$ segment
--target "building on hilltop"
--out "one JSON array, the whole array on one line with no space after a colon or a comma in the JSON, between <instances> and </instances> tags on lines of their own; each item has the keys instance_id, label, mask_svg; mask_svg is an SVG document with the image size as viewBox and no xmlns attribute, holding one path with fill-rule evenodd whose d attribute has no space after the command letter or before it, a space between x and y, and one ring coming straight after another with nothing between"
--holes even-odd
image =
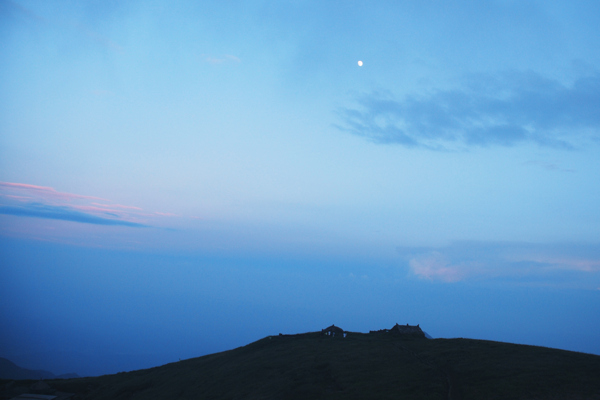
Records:
<instances>
[{"instance_id":1,"label":"building on hilltop","mask_svg":"<svg viewBox=\"0 0 600 400\"><path fill-rule=\"evenodd\" d=\"M345 334L343 329L334 325L331 325L331 326L321 330L322 335L333 337L341 338L345 337Z\"/></svg>"},{"instance_id":2,"label":"building on hilltop","mask_svg":"<svg viewBox=\"0 0 600 400\"><path fill-rule=\"evenodd\" d=\"M404 325L400 325L396 323L391 329L383 329L369 332L373 334L389 333L397 335L409 335L412 337L421 337L425 338L426 337L424 333L421 329L419 325L413 326L408 324Z\"/></svg>"},{"instance_id":3,"label":"building on hilltop","mask_svg":"<svg viewBox=\"0 0 600 400\"><path fill-rule=\"evenodd\" d=\"M416 326L412 326L408 324L404 325L400 325L396 322L395 326L390 329L390 332L394 334L411 335L425 338L425 335L418 324Z\"/></svg>"}]
</instances>

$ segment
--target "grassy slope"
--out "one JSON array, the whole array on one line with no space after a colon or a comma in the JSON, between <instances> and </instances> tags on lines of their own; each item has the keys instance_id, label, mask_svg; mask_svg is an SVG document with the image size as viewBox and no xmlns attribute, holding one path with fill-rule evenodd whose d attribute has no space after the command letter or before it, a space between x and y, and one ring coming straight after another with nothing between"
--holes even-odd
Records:
<instances>
[{"instance_id":1,"label":"grassy slope","mask_svg":"<svg viewBox=\"0 0 600 400\"><path fill-rule=\"evenodd\" d=\"M349 334L345 339L334 339L311 333L302 335L269 337L237 349L149 369L100 377L54 381L52 385L62 391L78 393L82 399L289 399L449 399L518 399L600 399L600 356L544 348L468 339L404 339L384 334Z\"/></svg>"}]
</instances>

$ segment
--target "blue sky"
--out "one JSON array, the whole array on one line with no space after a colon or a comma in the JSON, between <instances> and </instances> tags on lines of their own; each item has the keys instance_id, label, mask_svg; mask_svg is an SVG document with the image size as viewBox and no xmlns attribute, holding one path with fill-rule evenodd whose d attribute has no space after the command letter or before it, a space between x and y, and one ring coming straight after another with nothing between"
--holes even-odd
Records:
<instances>
[{"instance_id":1,"label":"blue sky","mask_svg":"<svg viewBox=\"0 0 600 400\"><path fill-rule=\"evenodd\" d=\"M61 2L4 0L0 4L0 316L4 329L0 336L0 355L29 367L90 374L118 372L229 349L274 333L314 331L334 323L355 332L390 327L395 323L418 323L434 337L468 337L540 345L600 354L595 332L600 331L600 185L600 5L595 1L434 1L320 2L66 1Z\"/></svg>"}]
</instances>

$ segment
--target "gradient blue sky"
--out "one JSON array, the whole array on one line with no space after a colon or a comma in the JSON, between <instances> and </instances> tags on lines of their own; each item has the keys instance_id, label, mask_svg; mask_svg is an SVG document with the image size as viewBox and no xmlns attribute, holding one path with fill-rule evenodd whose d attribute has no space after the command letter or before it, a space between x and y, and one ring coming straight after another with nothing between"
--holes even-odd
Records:
<instances>
[{"instance_id":1,"label":"gradient blue sky","mask_svg":"<svg viewBox=\"0 0 600 400\"><path fill-rule=\"evenodd\" d=\"M25 367L49 369L56 373L102 374L151 366L240 346L271 334L313 331L333 324L359 332L390 327L395 323L418 323L433 337L466 337L532 344L600 354L600 69L600 4L596 1L396 1L350 2L312 1L0 1L0 354Z\"/></svg>"}]
</instances>

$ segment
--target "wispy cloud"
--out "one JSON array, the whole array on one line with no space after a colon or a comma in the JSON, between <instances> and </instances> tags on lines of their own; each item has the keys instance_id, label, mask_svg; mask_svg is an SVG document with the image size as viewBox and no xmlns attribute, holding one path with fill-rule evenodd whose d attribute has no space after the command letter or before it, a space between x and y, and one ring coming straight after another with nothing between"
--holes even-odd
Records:
<instances>
[{"instance_id":1,"label":"wispy cloud","mask_svg":"<svg viewBox=\"0 0 600 400\"><path fill-rule=\"evenodd\" d=\"M433 251L425 254L420 254L409 260L409 265L412 273L419 277L431 280L439 280L445 282L455 282L463 280L476 273L478 264L472 265L465 263L452 264L443 254L437 251Z\"/></svg>"},{"instance_id":2,"label":"wispy cloud","mask_svg":"<svg viewBox=\"0 0 600 400\"><path fill-rule=\"evenodd\" d=\"M39 196L47 198L52 198L68 200L79 199L106 200L101 198L92 196L87 196L63 192L59 192L52 188L48 187L20 183L0 182L0 189L9 189L25 193L34 194L35 196Z\"/></svg>"},{"instance_id":3,"label":"wispy cloud","mask_svg":"<svg viewBox=\"0 0 600 400\"><path fill-rule=\"evenodd\" d=\"M214 56L210 55L202 54L202 56L205 62L207 62L211 64L221 64L229 62L240 63L241 61L239 58L233 55Z\"/></svg>"},{"instance_id":4,"label":"wispy cloud","mask_svg":"<svg viewBox=\"0 0 600 400\"><path fill-rule=\"evenodd\" d=\"M25 7L11 0L4 1L1 5L6 7L8 11L13 12L17 12L25 16L31 20L37 23L47 23L48 21L44 18Z\"/></svg>"},{"instance_id":5,"label":"wispy cloud","mask_svg":"<svg viewBox=\"0 0 600 400\"><path fill-rule=\"evenodd\" d=\"M113 204L107 205L109 204L91 203L94 205L102 207L116 208L132 210L142 211L142 208L137 207L133 206L129 206L118 204Z\"/></svg>"},{"instance_id":6,"label":"wispy cloud","mask_svg":"<svg viewBox=\"0 0 600 400\"><path fill-rule=\"evenodd\" d=\"M112 40L92 30L88 27L83 24L79 23L72 23L71 25L76 29L83 34L88 38L104 47L119 53L124 53L124 48Z\"/></svg>"},{"instance_id":7,"label":"wispy cloud","mask_svg":"<svg viewBox=\"0 0 600 400\"><path fill-rule=\"evenodd\" d=\"M138 207L115 204L109 204L108 200L97 197L61 192L49 187L22 183L0 182L0 214L18 216L60 220L91 224L136 227L145 227L150 226L140 221L141 217L149 215L141 213L142 209ZM100 200L104 203L93 202L93 200Z\"/></svg>"},{"instance_id":8,"label":"wispy cloud","mask_svg":"<svg viewBox=\"0 0 600 400\"><path fill-rule=\"evenodd\" d=\"M142 224L119 219L99 217L95 215L74 210L73 208L64 206L54 206L36 203L31 203L23 206L0 206L0 214L29 217L33 217L68 221L92 224L101 225L112 225L134 227L147 227L147 225ZM118 217L116 215L111 216Z\"/></svg>"},{"instance_id":9,"label":"wispy cloud","mask_svg":"<svg viewBox=\"0 0 600 400\"><path fill-rule=\"evenodd\" d=\"M522 263L524 262L544 266L549 269L560 270L574 271L589 272L593 273L600 272L600 258L592 258L569 254L547 254L542 252L538 251L531 253L519 254L515 254L507 257L507 260Z\"/></svg>"},{"instance_id":10,"label":"wispy cloud","mask_svg":"<svg viewBox=\"0 0 600 400\"><path fill-rule=\"evenodd\" d=\"M67 28L67 32L71 34L74 32L79 35L85 37L89 41L100 45L106 48L119 53L123 53L124 51L123 47L107 37L98 33L79 21L58 20L45 18L25 7L13 1L9 0L5 2L12 12L16 12L37 23L42 23L48 26L53 26L61 30Z\"/></svg>"},{"instance_id":11,"label":"wispy cloud","mask_svg":"<svg viewBox=\"0 0 600 400\"><path fill-rule=\"evenodd\" d=\"M531 160L528 161L521 164L527 166L537 166L550 171L571 172L569 173L577 172L573 169L563 168L560 166L558 161Z\"/></svg>"},{"instance_id":12,"label":"wispy cloud","mask_svg":"<svg viewBox=\"0 0 600 400\"><path fill-rule=\"evenodd\" d=\"M87 212L93 212L100 213L114 217L119 217L118 212L119 214L119 210L109 208L105 207L90 206L84 205L74 205L70 208L76 209L80 211Z\"/></svg>"},{"instance_id":13,"label":"wispy cloud","mask_svg":"<svg viewBox=\"0 0 600 400\"><path fill-rule=\"evenodd\" d=\"M179 215L171 213L158 212L153 213L160 216L169 217L176 217Z\"/></svg>"},{"instance_id":14,"label":"wispy cloud","mask_svg":"<svg viewBox=\"0 0 600 400\"><path fill-rule=\"evenodd\" d=\"M397 144L409 147L418 147L436 150L451 150L462 149L472 146L513 146L528 142L540 145L567 149L579 146L582 140L590 139L597 142L600 138L600 74L579 78L570 87L532 72L513 72L494 76L484 75L472 76L465 80L461 87L453 90L439 90L423 95L411 95L398 100L391 93L375 93L357 97L357 107L338 110L342 122L336 125L339 129L381 144Z\"/></svg>"},{"instance_id":15,"label":"wispy cloud","mask_svg":"<svg viewBox=\"0 0 600 400\"><path fill-rule=\"evenodd\" d=\"M471 280L496 280L526 282L542 282L555 284L586 287L600 284L600 244L556 244L502 243L461 242L438 248L398 248L399 253L405 258L410 273L421 279L450 283Z\"/></svg>"}]
</instances>

